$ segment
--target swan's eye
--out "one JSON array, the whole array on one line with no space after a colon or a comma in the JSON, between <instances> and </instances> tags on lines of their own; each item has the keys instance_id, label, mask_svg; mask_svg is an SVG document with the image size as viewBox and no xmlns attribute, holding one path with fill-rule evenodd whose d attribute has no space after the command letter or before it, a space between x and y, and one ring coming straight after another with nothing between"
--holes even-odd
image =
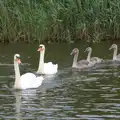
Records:
<instances>
[{"instance_id":1,"label":"swan's eye","mask_svg":"<svg viewBox=\"0 0 120 120\"><path fill-rule=\"evenodd\" d=\"M43 48L45 47L41 46L38 48L42 50L41 51L45 49Z\"/></svg>"},{"instance_id":2,"label":"swan's eye","mask_svg":"<svg viewBox=\"0 0 120 120\"><path fill-rule=\"evenodd\" d=\"M39 48L42 48L42 46L39 46Z\"/></svg>"},{"instance_id":3,"label":"swan's eye","mask_svg":"<svg viewBox=\"0 0 120 120\"><path fill-rule=\"evenodd\" d=\"M43 46L39 46L38 50L36 51L43 51L44 50Z\"/></svg>"},{"instance_id":4,"label":"swan's eye","mask_svg":"<svg viewBox=\"0 0 120 120\"><path fill-rule=\"evenodd\" d=\"M74 51L75 55L77 53L77 49L74 49L73 53Z\"/></svg>"},{"instance_id":5,"label":"swan's eye","mask_svg":"<svg viewBox=\"0 0 120 120\"><path fill-rule=\"evenodd\" d=\"M114 46L113 44L112 48L116 47Z\"/></svg>"},{"instance_id":6,"label":"swan's eye","mask_svg":"<svg viewBox=\"0 0 120 120\"><path fill-rule=\"evenodd\" d=\"M16 56L16 59L20 59L20 56Z\"/></svg>"}]
</instances>

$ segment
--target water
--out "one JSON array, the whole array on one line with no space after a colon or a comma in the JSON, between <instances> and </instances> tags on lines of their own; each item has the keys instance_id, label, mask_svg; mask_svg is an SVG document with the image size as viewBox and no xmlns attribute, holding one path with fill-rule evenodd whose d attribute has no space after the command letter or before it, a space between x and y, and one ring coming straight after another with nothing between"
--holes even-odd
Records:
<instances>
[{"instance_id":1,"label":"water","mask_svg":"<svg viewBox=\"0 0 120 120\"><path fill-rule=\"evenodd\" d=\"M112 119L110 120L120 119L120 78L119 67L120 63L105 63L97 65L96 68L90 69L92 70L79 71L71 69L72 61L73 58L70 53L74 47L78 47L80 50L80 55L79 59L85 59L87 54L83 52L88 45L83 43L76 44L50 44L46 46L45 62L52 61L59 64L59 69L57 74L52 76L47 76L42 85L37 89L32 89L19 91L13 89L14 79L13 56L15 53L19 53L21 56L21 61L24 63L20 67L21 74L30 71L34 72L37 70L38 66L39 53L37 51L38 45L30 45L24 44L16 45L0 45L0 89L0 119L11 120L55 120L103 120ZM108 42L97 44L92 45L93 49L93 56L97 56L106 59L111 59L112 55L112 51L107 50L112 45Z\"/></svg>"}]
</instances>

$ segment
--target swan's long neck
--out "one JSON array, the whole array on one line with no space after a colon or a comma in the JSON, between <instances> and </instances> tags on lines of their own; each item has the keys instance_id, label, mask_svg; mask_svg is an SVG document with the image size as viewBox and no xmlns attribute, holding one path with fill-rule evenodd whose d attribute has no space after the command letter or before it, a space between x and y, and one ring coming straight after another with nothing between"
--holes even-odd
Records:
<instances>
[{"instance_id":1,"label":"swan's long neck","mask_svg":"<svg viewBox=\"0 0 120 120\"><path fill-rule=\"evenodd\" d=\"M77 66L77 62L79 51L74 55L73 63L72 67L76 67Z\"/></svg>"},{"instance_id":2,"label":"swan's long neck","mask_svg":"<svg viewBox=\"0 0 120 120\"><path fill-rule=\"evenodd\" d=\"M40 52L40 56L39 63L38 71L36 72L40 73L43 73L44 71L44 60L45 48L44 50Z\"/></svg>"},{"instance_id":3,"label":"swan's long neck","mask_svg":"<svg viewBox=\"0 0 120 120\"><path fill-rule=\"evenodd\" d=\"M17 89L21 88L20 75L19 65L18 65L17 61L14 60L14 64L15 74L15 79L14 88L18 88Z\"/></svg>"},{"instance_id":4,"label":"swan's long neck","mask_svg":"<svg viewBox=\"0 0 120 120\"><path fill-rule=\"evenodd\" d=\"M88 53L87 60L89 62L92 62L90 61L91 57L92 50L91 49Z\"/></svg>"},{"instance_id":5,"label":"swan's long neck","mask_svg":"<svg viewBox=\"0 0 120 120\"><path fill-rule=\"evenodd\" d=\"M117 47L115 47L114 50L113 56L113 60L117 60Z\"/></svg>"}]
</instances>

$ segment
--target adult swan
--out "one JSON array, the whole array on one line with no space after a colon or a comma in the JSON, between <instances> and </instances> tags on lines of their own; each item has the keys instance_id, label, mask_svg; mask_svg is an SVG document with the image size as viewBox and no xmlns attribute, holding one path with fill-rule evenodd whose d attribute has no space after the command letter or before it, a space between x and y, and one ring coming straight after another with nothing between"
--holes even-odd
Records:
<instances>
[{"instance_id":1,"label":"adult swan","mask_svg":"<svg viewBox=\"0 0 120 120\"><path fill-rule=\"evenodd\" d=\"M40 53L39 65L38 69L37 74L53 74L57 73L58 65L59 64L53 64L52 62L44 63L44 58L45 50L45 46L42 44L40 44L38 50Z\"/></svg>"},{"instance_id":2,"label":"adult swan","mask_svg":"<svg viewBox=\"0 0 120 120\"><path fill-rule=\"evenodd\" d=\"M20 59L20 55L19 54L15 54L14 57L14 63L15 75L15 79L14 88L17 89L24 89L33 88L37 88L38 87L42 84L43 78L42 76L36 77L33 73L29 73L23 74L21 77L20 74L19 65L17 65L21 63Z\"/></svg>"}]
</instances>

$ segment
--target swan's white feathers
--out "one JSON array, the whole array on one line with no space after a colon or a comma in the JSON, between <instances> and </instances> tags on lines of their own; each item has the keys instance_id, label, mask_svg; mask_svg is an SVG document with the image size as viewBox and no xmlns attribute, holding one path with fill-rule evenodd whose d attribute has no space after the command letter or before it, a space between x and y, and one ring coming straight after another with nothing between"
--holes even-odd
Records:
<instances>
[{"instance_id":1,"label":"swan's white feathers","mask_svg":"<svg viewBox=\"0 0 120 120\"><path fill-rule=\"evenodd\" d=\"M42 83L43 79L43 77L42 76L38 77L37 77L32 73L25 73L27 74L23 74L20 78L21 83L21 87L22 89L35 88L39 87Z\"/></svg>"},{"instance_id":2,"label":"swan's white feathers","mask_svg":"<svg viewBox=\"0 0 120 120\"><path fill-rule=\"evenodd\" d=\"M47 62L49 63L44 63L44 73L47 74L53 74L57 73L58 65L59 64L52 64L52 62Z\"/></svg>"}]
</instances>

